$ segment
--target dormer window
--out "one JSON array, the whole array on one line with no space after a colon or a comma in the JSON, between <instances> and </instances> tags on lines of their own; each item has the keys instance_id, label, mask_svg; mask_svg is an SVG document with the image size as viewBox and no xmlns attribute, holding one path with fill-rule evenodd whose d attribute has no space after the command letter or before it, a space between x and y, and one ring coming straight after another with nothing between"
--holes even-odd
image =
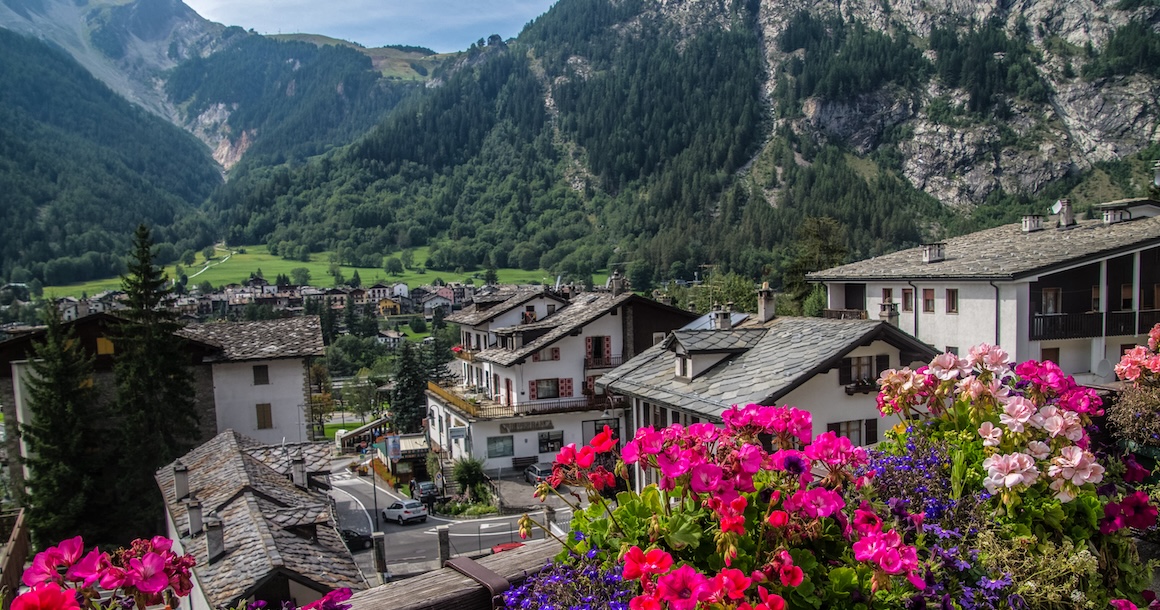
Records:
<instances>
[{"instance_id":1,"label":"dormer window","mask_svg":"<svg viewBox=\"0 0 1160 610\"><path fill-rule=\"evenodd\" d=\"M676 369L678 377L688 378L691 377L691 360L689 356L682 354L677 354Z\"/></svg>"}]
</instances>

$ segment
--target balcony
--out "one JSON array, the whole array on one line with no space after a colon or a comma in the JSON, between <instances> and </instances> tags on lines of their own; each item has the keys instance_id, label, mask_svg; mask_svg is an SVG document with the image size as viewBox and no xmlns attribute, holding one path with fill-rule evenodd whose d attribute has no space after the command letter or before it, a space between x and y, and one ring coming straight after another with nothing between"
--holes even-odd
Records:
<instances>
[{"instance_id":1,"label":"balcony","mask_svg":"<svg viewBox=\"0 0 1160 610\"><path fill-rule=\"evenodd\" d=\"M1099 337L1103 334L1103 312L1088 312L1086 313L1060 314L1033 314L1031 320L1030 339L1034 341Z\"/></svg>"},{"instance_id":2,"label":"balcony","mask_svg":"<svg viewBox=\"0 0 1160 610\"><path fill-rule=\"evenodd\" d=\"M455 357L468 362L475 362L474 358L476 351L463 348L457 345L452 351Z\"/></svg>"},{"instance_id":3,"label":"balcony","mask_svg":"<svg viewBox=\"0 0 1160 610\"><path fill-rule=\"evenodd\" d=\"M444 387L432 382L428 382L428 391L437 397L445 404L471 417L479 419L493 419L508 418L519 415L537 415L612 408L619 406L623 398L610 396L606 394L521 402L515 406L505 406L494 400L476 394L462 395L459 387Z\"/></svg>"},{"instance_id":4,"label":"balcony","mask_svg":"<svg viewBox=\"0 0 1160 610\"><path fill-rule=\"evenodd\" d=\"M1138 333L1142 335L1148 333L1156 324L1160 323L1160 310L1156 309L1140 311Z\"/></svg>"},{"instance_id":5,"label":"balcony","mask_svg":"<svg viewBox=\"0 0 1160 610\"><path fill-rule=\"evenodd\" d=\"M585 359L585 369L591 370L596 369L608 369L617 367L621 365L623 361L623 357L618 355L606 358L600 357L590 357Z\"/></svg>"},{"instance_id":6,"label":"balcony","mask_svg":"<svg viewBox=\"0 0 1160 610\"><path fill-rule=\"evenodd\" d=\"M1131 336L1136 334L1136 311L1117 311L1108 313L1106 333L1107 336Z\"/></svg>"},{"instance_id":7,"label":"balcony","mask_svg":"<svg viewBox=\"0 0 1160 610\"><path fill-rule=\"evenodd\" d=\"M859 309L824 309L822 317L830 319L858 320L867 319L867 311Z\"/></svg>"}]
</instances>

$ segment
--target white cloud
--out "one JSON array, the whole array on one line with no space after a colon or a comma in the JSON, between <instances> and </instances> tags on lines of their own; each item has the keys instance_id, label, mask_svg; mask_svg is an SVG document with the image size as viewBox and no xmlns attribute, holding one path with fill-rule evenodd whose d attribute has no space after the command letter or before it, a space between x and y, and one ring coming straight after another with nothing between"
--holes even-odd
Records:
<instances>
[{"instance_id":1,"label":"white cloud","mask_svg":"<svg viewBox=\"0 0 1160 610\"><path fill-rule=\"evenodd\" d=\"M496 33L505 38L516 36L526 23L546 11L556 0L426 0L405 2L397 0L186 0L187 4L207 19L229 25L237 25L263 33L313 33L351 40L367 46L402 44L426 46L441 52L463 50L476 40Z\"/></svg>"}]
</instances>

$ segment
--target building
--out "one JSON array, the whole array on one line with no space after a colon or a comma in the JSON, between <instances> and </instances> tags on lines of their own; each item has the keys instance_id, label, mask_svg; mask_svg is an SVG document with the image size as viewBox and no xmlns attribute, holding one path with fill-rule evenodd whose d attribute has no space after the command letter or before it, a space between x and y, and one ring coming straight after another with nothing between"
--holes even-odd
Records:
<instances>
[{"instance_id":1,"label":"building","mask_svg":"<svg viewBox=\"0 0 1160 610\"><path fill-rule=\"evenodd\" d=\"M717 310L672 333L669 337L598 379L597 386L628 399L625 437L632 437L639 427L663 428L671 424L721 423L723 412L735 404L792 405L811 412L815 434L829 430L849 438L858 446L878 442L880 417L876 404L878 374L883 370L931 360L937 352L887 322L878 320L775 317L772 292L765 288L756 315Z\"/></svg>"},{"instance_id":2,"label":"building","mask_svg":"<svg viewBox=\"0 0 1160 610\"><path fill-rule=\"evenodd\" d=\"M337 531L327 496L317 489L315 474L327 474L330 443L298 443L267 445L228 429L155 473L164 499L168 537L174 541L174 552L191 554L197 559L192 571L193 591L179 606L188 610L244 607L256 601L265 601L268 608L279 608L285 601L297 608L319 599L332 590L347 587L357 590L368 586Z\"/></svg>"},{"instance_id":3,"label":"building","mask_svg":"<svg viewBox=\"0 0 1160 610\"><path fill-rule=\"evenodd\" d=\"M429 435L452 459L468 455L483 459L488 470L519 469L534 462L551 461L562 445L585 442L606 424L617 430L623 429L619 405L595 385L600 375L662 339L668 331L692 320L697 315L629 293L580 293L569 300L537 286L533 288L493 288L477 292L473 304L448 317L448 321L461 325L463 344L455 350L461 366L461 384L453 387L430 386L428 393Z\"/></svg>"},{"instance_id":4,"label":"building","mask_svg":"<svg viewBox=\"0 0 1160 610\"><path fill-rule=\"evenodd\" d=\"M312 438L305 412L310 396L309 370L313 360L325 355L320 322L316 315L250 322L222 322L188 326L185 333L192 338L220 347L218 351L205 359L212 366L213 388L217 430L232 429L264 443L299 442Z\"/></svg>"},{"instance_id":5,"label":"building","mask_svg":"<svg viewBox=\"0 0 1160 610\"><path fill-rule=\"evenodd\" d=\"M1006 225L809 274L808 279L825 284L828 295L827 315L841 317L897 317L900 327L936 349L957 352L982 342L1001 345L1017 360L1045 359L1057 362L1064 370L1082 380L1112 380L1112 366L1125 348L1141 343L1148 331L1160 318L1160 204L1147 198L1111 202L1094 207L1101 218L1075 221L1068 201L1060 200L1055 221L1027 215L1021 223Z\"/></svg>"}]
</instances>

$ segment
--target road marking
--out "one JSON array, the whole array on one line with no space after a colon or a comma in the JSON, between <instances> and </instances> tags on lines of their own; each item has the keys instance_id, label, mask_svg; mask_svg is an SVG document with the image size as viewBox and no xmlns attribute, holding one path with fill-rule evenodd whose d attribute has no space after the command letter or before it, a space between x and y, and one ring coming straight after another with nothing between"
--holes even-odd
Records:
<instances>
[{"instance_id":1,"label":"road marking","mask_svg":"<svg viewBox=\"0 0 1160 610\"><path fill-rule=\"evenodd\" d=\"M341 489L335 488L336 491L340 491L350 497L362 510L368 521L368 532L374 532L375 530L373 522L370 516L370 513L358 498L352 494Z\"/></svg>"}]
</instances>

